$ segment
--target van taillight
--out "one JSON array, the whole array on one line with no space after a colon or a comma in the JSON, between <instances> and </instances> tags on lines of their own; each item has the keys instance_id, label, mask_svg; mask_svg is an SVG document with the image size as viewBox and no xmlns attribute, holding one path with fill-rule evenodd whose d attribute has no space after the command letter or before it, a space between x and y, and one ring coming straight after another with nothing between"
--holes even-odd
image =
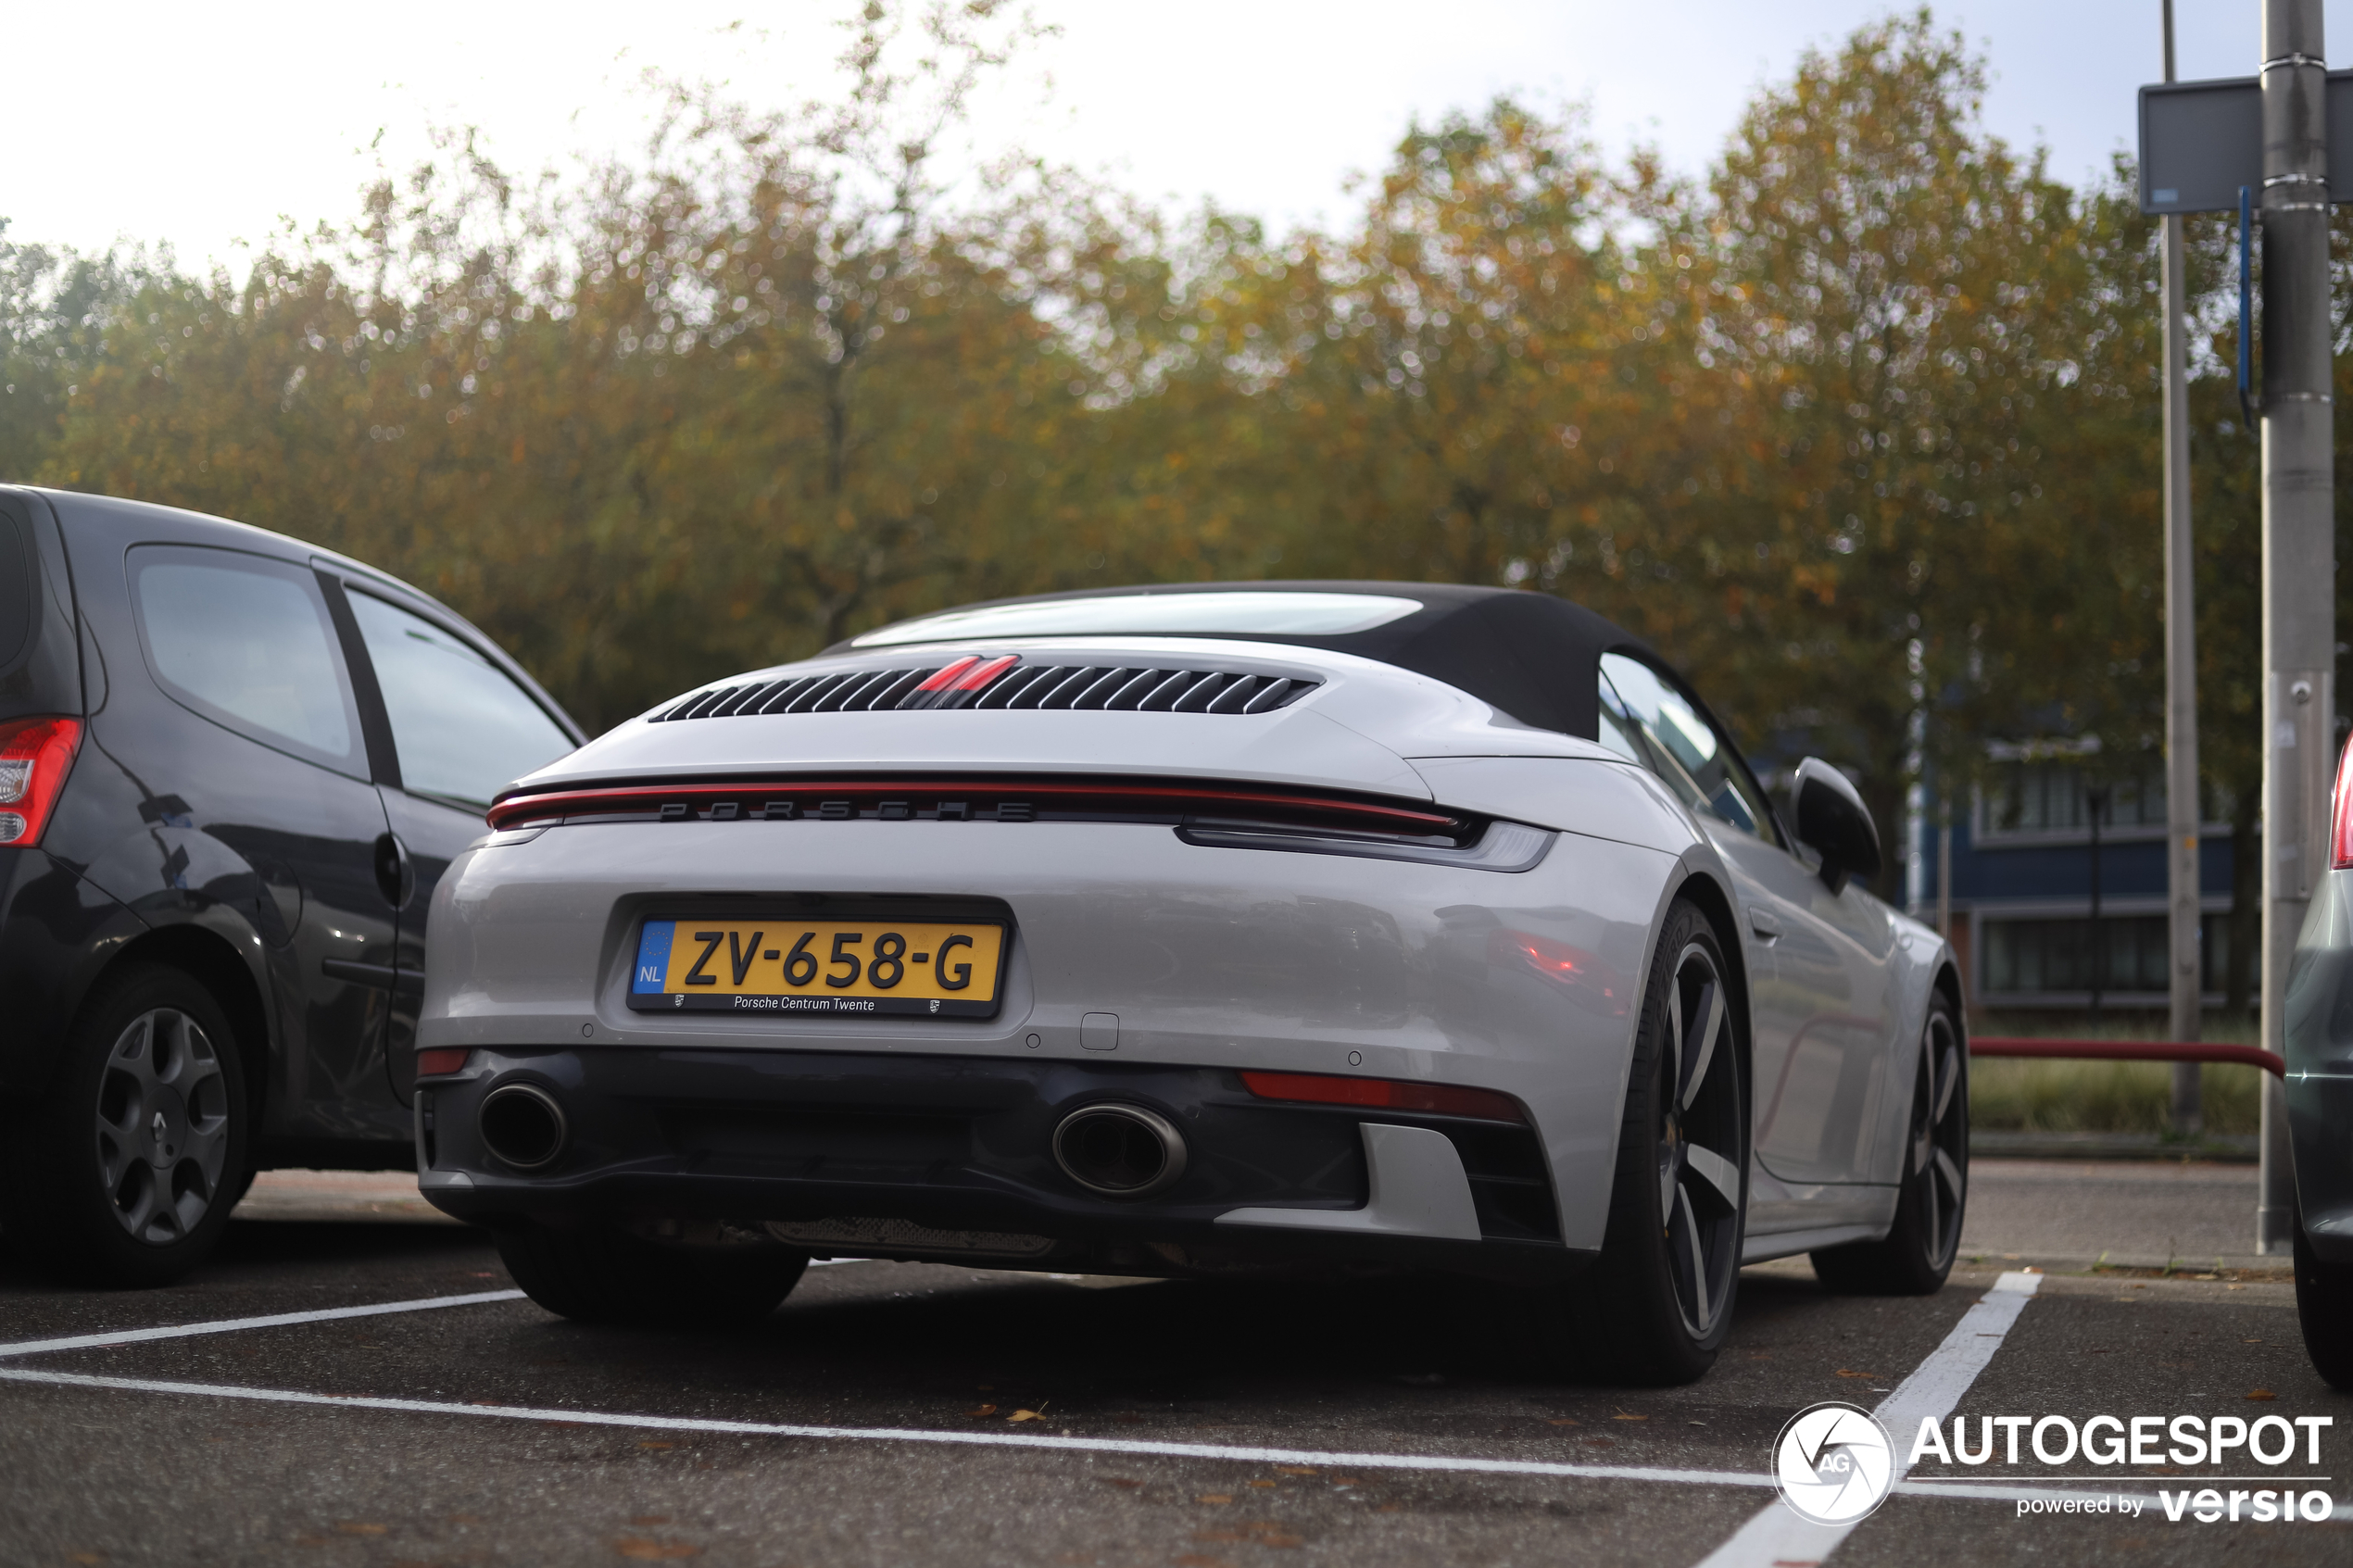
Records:
<instances>
[{"instance_id":1,"label":"van taillight","mask_svg":"<svg viewBox=\"0 0 2353 1568\"><path fill-rule=\"evenodd\" d=\"M2348 769L2353 769L2353 737L2348 737L2345 750L2341 755L2334 793L2331 836L2331 868L2337 870L2353 869L2353 800L2348 797Z\"/></svg>"},{"instance_id":2,"label":"van taillight","mask_svg":"<svg viewBox=\"0 0 2353 1568\"><path fill-rule=\"evenodd\" d=\"M82 721L69 718L48 716L0 721L0 845L29 847L37 845L74 760L82 733Z\"/></svg>"}]
</instances>

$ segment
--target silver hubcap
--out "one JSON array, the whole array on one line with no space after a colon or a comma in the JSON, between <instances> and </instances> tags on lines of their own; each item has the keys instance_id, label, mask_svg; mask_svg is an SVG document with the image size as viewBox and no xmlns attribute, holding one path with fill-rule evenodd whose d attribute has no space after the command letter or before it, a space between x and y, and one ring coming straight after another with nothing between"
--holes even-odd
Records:
<instances>
[{"instance_id":1,"label":"silver hubcap","mask_svg":"<svg viewBox=\"0 0 2353 1568\"><path fill-rule=\"evenodd\" d=\"M1927 1259L1931 1267L1940 1267L1957 1252L1966 1192L1967 1125L1962 1052L1957 1031L1947 1015L1933 1013L1928 1025L1917 1075L1909 1164L1913 1201L1919 1205Z\"/></svg>"},{"instance_id":2,"label":"silver hubcap","mask_svg":"<svg viewBox=\"0 0 2353 1568\"><path fill-rule=\"evenodd\" d=\"M228 1161L230 1109L227 1083L212 1043L189 1014L165 1007L143 1014L123 1030L109 1053L94 1114L98 1173L118 1221L132 1237L162 1247L182 1240L201 1222L220 1189Z\"/></svg>"},{"instance_id":3,"label":"silver hubcap","mask_svg":"<svg viewBox=\"0 0 2353 1568\"><path fill-rule=\"evenodd\" d=\"M1716 965L1705 947L1692 943L1676 960L1660 1058L1662 1122L1657 1159L1660 1206L1670 1273L1685 1328L1693 1337L1705 1337L1723 1313L1737 1261L1745 1148L1740 1108L1737 1056L1730 1045L1725 990Z\"/></svg>"}]
</instances>

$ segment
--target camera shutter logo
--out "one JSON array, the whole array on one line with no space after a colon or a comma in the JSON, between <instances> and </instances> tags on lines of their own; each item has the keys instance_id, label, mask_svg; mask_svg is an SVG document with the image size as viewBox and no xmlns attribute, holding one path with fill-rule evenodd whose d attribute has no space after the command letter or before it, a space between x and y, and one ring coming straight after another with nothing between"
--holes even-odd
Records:
<instances>
[{"instance_id":1,"label":"camera shutter logo","mask_svg":"<svg viewBox=\"0 0 2353 1568\"><path fill-rule=\"evenodd\" d=\"M1894 1479L1894 1446L1884 1427L1872 1415L1848 1403L1824 1402L1799 1411L1782 1429L1773 1449L1775 1479L1782 1499L1796 1513L1813 1523L1833 1526L1852 1524L1869 1516L1886 1499Z\"/></svg>"}]
</instances>

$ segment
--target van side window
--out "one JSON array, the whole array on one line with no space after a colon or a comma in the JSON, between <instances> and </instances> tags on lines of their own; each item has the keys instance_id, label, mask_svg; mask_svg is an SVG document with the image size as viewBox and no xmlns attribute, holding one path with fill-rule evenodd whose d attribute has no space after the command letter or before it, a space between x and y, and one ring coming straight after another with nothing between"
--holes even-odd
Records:
<instances>
[{"instance_id":1,"label":"van side window","mask_svg":"<svg viewBox=\"0 0 2353 1568\"><path fill-rule=\"evenodd\" d=\"M1617 746L1607 734L1614 721L1640 739L1642 759L1694 812L1705 814L1768 842L1778 841L1770 812L1728 738L1701 715L1695 705L1657 671L1632 658L1614 653L1602 656L1604 745Z\"/></svg>"},{"instance_id":2,"label":"van side window","mask_svg":"<svg viewBox=\"0 0 2353 1568\"><path fill-rule=\"evenodd\" d=\"M365 592L352 591L348 599L381 688L405 789L486 807L498 788L575 749L570 737L529 695L472 646L432 622Z\"/></svg>"},{"instance_id":3,"label":"van side window","mask_svg":"<svg viewBox=\"0 0 2353 1568\"><path fill-rule=\"evenodd\" d=\"M358 718L324 598L308 569L235 551L188 546L140 546L130 553L130 571L140 634L154 675L172 698L217 723L293 755L345 771L364 774Z\"/></svg>"}]
</instances>

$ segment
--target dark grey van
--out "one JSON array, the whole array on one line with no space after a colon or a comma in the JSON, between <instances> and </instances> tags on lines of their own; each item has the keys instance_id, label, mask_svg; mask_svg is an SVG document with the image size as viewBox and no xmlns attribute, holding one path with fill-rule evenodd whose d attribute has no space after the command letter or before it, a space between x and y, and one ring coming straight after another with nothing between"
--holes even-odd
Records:
<instances>
[{"instance_id":1,"label":"dark grey van","mask_svg":"<svg viewBox=\"0 0 2353 1568\"><path fill-rule=\"evenodd\" d=\"M266 531L165 507L0 485L0 1229L58 1273L92 1282L152 1286L186 1271L212 1247L256 1170L282 1166L395 1170L413 1164L409 1103L429 894L449 859L485 830L482 813L498 786L575 747L583 734L549 696L480 632L427 596L358 563Z\"/></svg>"}]
</instances>

